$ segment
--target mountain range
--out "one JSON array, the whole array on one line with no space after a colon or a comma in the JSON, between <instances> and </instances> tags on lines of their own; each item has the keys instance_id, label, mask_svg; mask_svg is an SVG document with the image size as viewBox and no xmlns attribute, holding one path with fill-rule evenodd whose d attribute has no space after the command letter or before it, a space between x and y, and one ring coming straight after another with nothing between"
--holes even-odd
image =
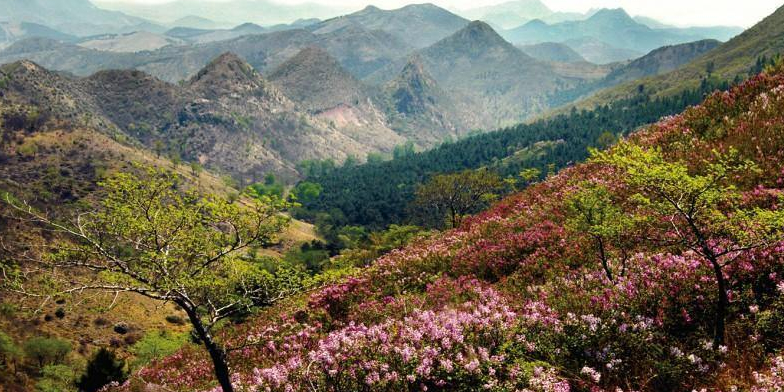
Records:
<instances>
[{"instance_id":1,"label":"mountain range","mask_svg":"<svg viewBox=\"0 0 784 392\"><path fill-rule=\"evenodd\" d=\"M780 7L771 15L729 41L722 44L713 50L670 72L651 76L631 82L624 83L616 87L599 92L594 96L577 104L581 107L591 107L608 103L618 99L635 95L641 85L649 92L657 96L670 96L679 94L686 89L693 88L708 80L718 80L737 81L759 72L760 65L777 57L784 53L784 7Z\"/></svg>"},{"instance_id":2,"label":"mountain range","mask_svg":"<svg viewBox=\"0 0 784 392\"><path fill-rule=\"evenodd\" d=\"M182 86L169 84L138 71L103 71L83 79L69 79L50 72L30 62L25 61L3 66L3 77L6 85L2 99L5 106L24 104L34 106L56 118L67 119L90 118L98 131L109 136L122 135L151 149L160 144L165 154L200 163L216 171L233 175L237 178L251 180L260 173L273 172L289 178L296 176L294 165L302 159L345 159L348 155L361 156L372 151L389 151L399 140L387 137L364 141L373 144L365 145L340 132L333 127L299 109L275 87L255 72L248 64L231 54L225 54L215 59Z\"/></svg>"},{"instance_id":3,"label":"mountain range","mask_svg":"<svg viewBox=\"0 0 784 392\"><path fill-rule=\"evenodd\" d=\"M98 34L131 32L141 30L153 32L162 32L165 28L142 18L132 16L116 11L110 11L97 7L88 0L0 0L0 7L3 11L0 17L0 21L27 22L41 24L68 34L80 36L86 36Z\"/></svg>"},{"instance_id":4,"label":"mountain range","mask_svg":"<svg viewBox=\"0 0 784 392\"><path fill-rule=\"evenodd\" d=\"M550 23L556 23L571 20L579 20L587 18L590 15L571 12L554 12L546 5L539 0L513 0L498 4L467 9L468 10L456 11L457 13L473 20L482 20L499 29L509 29L520 26L532 20L538 19Z\"/></svg>"},{"instance_id":5,"label":"mountain range","mask_svg":"<svg viewBox=\"0 0 784 392\"><path fill-rule=\"evenodd\" d=\"M218 2L207 0L180 0L164 2L140 4L139 2L109 1L96 0L96 4L104 9L118 11L157 22L158 24L175 25L184 18L200 17L216 23L221 27L234 26L248 22L264 25L272 25L292 22L298 19L304 19L313 18L326 19L356 11L350 7L338 6L326 6L322 3L310 2L291 4L266 0L231 0Z\"/></svg>"},{"instance_id":6,"label":"mountain range","mask_svg":"<svg viewBox=\"0 0 784 392\"><path fill-rule=\"evenodd\" d=\"M371 7L349 15L320 21L308 20L273 28L248 23L229 29L175 28L161 34L145 32L96 36L71 42L43 37L23 39L0 51L0 63L28 60L53 71L64 71L77 76L75 85L98 97L96 107L120 129L149 147L158 142L177 147L172 153L250 182L253 173L271 171L294 179L297 162L304 159L344 159L351 155L361 159L371 152L389 153L395 146L412 140L419 148L428 148L448 139L460 138L476 130L486 131L524 121L605 87L670 70L711 48L712 41L661 50L630 64L599 66L586 61L566 44L546 43L515 47L485 22L472 22L427 3L389 11ZM231 97L211 97L195 85L217 84L223 78L203 78L216 73L225 75L237 85L222 88ZM168 110L156 110L148 104L162 97L171 97L158 105ZM247 77L239 78L246 68L253 70ZM135 106L140 111L125 108L137 99ZM625 23L632 27L638 24L629 18ZM601 10L591 23L603 18ZM329 149L317 147L328 140ZM234 132L242 137L228 138Z\"/></svg>"},{"instance_id":7,"label":"mountain range","mask_svg":"<svg viewBox=\"0 0 784 392\"><path fill-rule=\"evenodd\" d=\"M721 38L730 37L742 31L742 29L730 28L704 29L689 29L667 28L655 29L637 22L622 9L601 9L585 20L569 21L552 24L548 24L540 20L533 20L521 26L502 32L503 36L511 42L518 44L533 44L545 42L560 42L569 45L569 41L578 40L592 39L622 50L645 53L663 46L695 41L708 38Z\"/></svg>"}]
</instances>

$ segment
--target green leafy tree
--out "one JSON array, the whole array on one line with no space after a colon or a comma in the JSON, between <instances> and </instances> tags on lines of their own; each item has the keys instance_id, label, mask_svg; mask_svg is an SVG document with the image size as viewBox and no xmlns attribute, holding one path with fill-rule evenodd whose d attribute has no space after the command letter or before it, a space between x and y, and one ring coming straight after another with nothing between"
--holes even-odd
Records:
<instances>
[{"instance_id":1,"label":"green leafy tree","mask_svg":"<svg viewBox=\"0 0 784 392\"><path fill-rule=\"evenodd\" d=\"M780 239L784 228L784 210L764 210L756 208L743 208L740 203L742 194L730 180L733 175L756 170L754 162L739 160L735 151L723 155L717 153L714 160L706 163L704 172L692 173L685 162L667 160L660 149L648 149L628 143L622 143L612 151L603 153L593 152L595 161L605 163L623 170L626 183L634 192L630 199L636 204L639 221L645 225L649 238L659 244L668 244L691 250L708 261L712 268L716 284L715 320L714 325L714 348L725 343L725 326L729 303L728 292L729 288L725 272L726 267L751 250L768 246L772 242Z\"/></svg>"},{"instance_id":2,"label":"green leafy tree","mask_svg":"<svg viewBox=\"0 0 784 392\"><path fill-rule=\"evenodd\" d=\"M137 342L128 350L136 357L132 363L132 368L137 368L145 365L156 359L172 354L188 342L186 334L175 334L164 330L147 332L142 339Z\"/></svg>"},{"instance_id":3,"label":"green leafy tree","mask_svg":"<svg viewBox=\"0 0 784 392\"><path fill-rule=\"evenodd\" d=\"M156 154L156 156L160 158L163 153L165 149L165 144L160 140L156 140L154 143L154 150Z\"/></svg>"},{"instance_id":4,"label":"green leafy tree","mask_svg":"<svg viewBox=\"0 0 784 392\"><path fill-rule=\"evenodd\" d=\"M366 160L368 164L379 164L384 162L384 154L372 152L367 154L367 156Z\"/></svg>"},{"instance_id":5,"label":"green leafy tree","mask_svg":"<svg viewBox=\"0 0 784 392\"><path fill-rule=\"evenodd\" d=\"M300 183L293 189L292 193L296 200L303 203L307 202L311 202L318 198L321 193L322 189L321 185L317 183L309 182L305 181Z\"/></svg>"},{"instance_id":6,"label":"green leafy tree","mask_svg":"<svg viewBox=\"0 0 784 392\"><path fill-rule=\"evenodd\" d=\"M62 363L71 350L71 344L66 341L54 338L40 337L35 337L25 341L23 348L25 355L27 359L36 363L39 368L43 369L46 365Z\"/></svg>"},{"instance_id":7,"label":"green leafy tree","mask_svg":"<svg viewBox=\"0 0 784 392\"><path fill-rule=\"evenodd\" d=\"M122 383L127 379L127 373L125 369L125 362L118 359L115 353L105 348L100 348L89 361L85 372L79 379L76 384L80 392L96 392L106 385L113 382Z\"/></svg>"},{"instance_id":8,"label":"green leafy tree","mask_svg":"<svg viewBox=\"0 0 784 392\"><path fill-rule=\"evenodd\" d=\"M197 179L199 178L204 169L203 166L198 162L194 161L190 163L191 174Z\"/></svg>"},{"instance_id":9,"label":"green leafy tree","mask_svg":"<svg viewBox=\"0 0 784 392\"><path fill-rule=\"evenodd\" d=\"M184 188L176 175L164 170L144 169L142 174L118 173L102 184L107 194L98 210L80 213L70 224L56 221L28 206L15 204L8 197L7 202L25 217L67 237L69 242L55 246L51 256L38 261L49 268L47 278L57 284L56 296L93 290L135 293L155 300L175 303L183 309L192 325L194 335L208 352L212 360L216 376L224 392L232 392L226 347L213 337L214 328L225 319L259 306L267 306L290 293L277 291L267 284L272 279L269 271L241 257L246 249L272 243L289 221L280 213L289 204L273 197L258 197L237 203L215 195L201 196ZM25 293L23 282L10 282L11 289ZM39 256L20 252L17 256L31 259Z\"/></svg>"},{"instance_id":10,"label":"green leafy tree","mask_svg":"<svg viewBox=\"0 0 784 392\"><path fill-rule=\"evenodd\" d=\"M269 197L282 198L285 190L284 185L278 181L274 174L270 173L265 176L263 183L258 183L254 184L249 187L249 195L256 197Z\"/></svg>"},{"instance_id":11,"label":"green leafy tree","mask_svg":"<svg viewBox=\"0 0 784 392\"><path fill-rule=\"evenodd\" d=\"M67 392L76 390L74 383L75 374L72 368L66 365L48 365L43 368L41 377L34 387L37 392Z\"/></svg>"},{"instance_id":12,"label":"green leafy tree","mask_svg":"<svg viewBox=\"0 0 784 392\"><path fill-rule=\"evenodd\" d=\"M364 267L369 265L373 261L392 250L401 248L413 241L414 239L428 236L430 232L420 227L411 225L391 225L388 229L383 231L371 233L363 244L353 249L349 249L342 253L334 262L337 265L353 267Z\"/></svg>"},{"instance_id":13,"label":"green leafy tree","mask_svg":"<svg viewBox=\"0 0 784 392\"><path fill-rule=\"evenodd\" d=\"M413 142L409 141L404 144L396 146L393 150L393 160L399 160L404 159L411 156L415 154L415 147Z\"/></svg>"},{"instance_id":14,"label":"green leafy tree","mask_svg":"<svg viewBox=\"0 0 784 392\"><path fill-rule=\"evenodd\" d=\"M3 367L10 368L14 374L15 373L19 362L23 357L24 354L21 348L4 332L0 331L0 363Z\"/></svg>"},{"instance_id":15,"label":"green leafy tree","mask_svg":"<svg viewBox=\"0 0 784 392\"><path fill-rule=\"evenodd\" d=\"M420 185L417 189L414 207L419 208L425 213L435 217L440 220L446 218L451 227L457 227L464 216L478 211L497 197L497 192L502 188L503 183L497 173L486 169L472 170L451 174L433 176L427 183Z\"/></svg>"},{"instance_id":16,"label":"green leafy tree","mask_svg":"<svg viewBox=\"0 0 784 392\"><path fill-rule=\"evenodd\" d=\"M589 183L583 183L579 190L570 196L566 203L569 215L567 226L572 230L589 236L594 243L598 257L608 279L614 283L614 275L611 261L610 246L612 245L621 250L621 275L623 275L628 257L624 251L624 239L631 230L633 225L632 219L626 216L622 209L613 201L611 193L605 187Z\"/></svg>"}]
</instances>

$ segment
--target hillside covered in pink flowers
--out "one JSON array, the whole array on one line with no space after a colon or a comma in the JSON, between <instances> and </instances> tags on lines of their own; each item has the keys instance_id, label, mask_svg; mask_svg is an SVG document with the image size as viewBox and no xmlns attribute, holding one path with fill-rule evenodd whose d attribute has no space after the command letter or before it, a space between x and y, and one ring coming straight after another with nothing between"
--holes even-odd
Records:
<instances>
[{"instance_id":1,"label":"hillside covered in pink flowers","mask_svg":"<svg viewBox=\"0 0 784 392\"><path fill-rule=\"evenodd\" d=\"M709 96L704 103L638 132L605 152L594 151L589 162L573 166L499 202L489 210L465 221L459 229L439 234L387 254L356 275L271 308L247 322L222 328L220 337L241 348L230 352L230 364L238 391L520 391L553 392L580 391L780 391L784 390L784 105L784 65L780 65L729 91ZM188 347L137 372L122 390L216 391L208 355L197 348Z\"/></svg>"}]
</instances>

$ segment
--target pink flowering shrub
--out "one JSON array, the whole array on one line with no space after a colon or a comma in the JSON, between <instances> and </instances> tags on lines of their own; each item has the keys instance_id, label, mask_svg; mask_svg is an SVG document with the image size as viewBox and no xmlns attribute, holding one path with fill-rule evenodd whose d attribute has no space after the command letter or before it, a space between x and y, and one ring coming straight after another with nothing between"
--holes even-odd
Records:
<instances>
[{"instance_id":1,"label":"pink flowering shrub","mask_svg":"<svg viewBox=\"0 0 784 392\"><path fill-rule=\"evenodd\" d=\"M301 352L290 352L274 366L254 370L253 383L262 389L275 391L304 390L309 386L324 390L383 390L394 391L417 390L470 390L502 384L509 375L504 356L500 354L501 344L510 339L508 327L516 322L516 315L497 292L475 281L470 282L475 299L456 306L433 310L414 310L407 316L370 326L352 323L319 339L313 349Z\"/></svg>"},{"instance_id":2,"label":"pink flowering shrub","mask_svg":"<svg viewBox=\"0 0 784 392\"><path fill-rule=\"evenodd\" d=\"M771 368L765 372L754 372L754 384L751 389L751 392L780 392L784 391L784 357L779 357L773 358Z\"/></svg>"}]
</instances>

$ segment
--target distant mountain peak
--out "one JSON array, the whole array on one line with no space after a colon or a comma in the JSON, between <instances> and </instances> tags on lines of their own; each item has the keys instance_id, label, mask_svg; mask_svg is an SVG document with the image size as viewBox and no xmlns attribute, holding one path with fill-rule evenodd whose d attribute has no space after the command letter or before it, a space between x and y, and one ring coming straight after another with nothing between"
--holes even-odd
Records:
<instances>
[{"instance_id":1,"label":"distant mountain peak","mask_svg":"<svg viewBox=\"0 0 784 392\"><path fill-rule=\"evenodd\" d=\"M341 66L339 62L324 49L315 46L311 46L303 49L279 66L268 75L269 80L277 87L290 99L311 111L317 112L335 107L341 104L354 105L365 98L364 85Z\"/></svg>"},{"instance_id":2,"label":"distant mountain peak","mask_svg":"<svg viewBox=\"0 0 784 392\"><path fill-rule=\"evenodd\" d=\"M541 19L533 19L524 25L523 27L529 28L534 27L545 27L549 25Z\"/></svg>"},{"instance_id":3,"label":"distant mountain peak","mask_svg":"<svg viewBox=\"0 0 784 392\"><path fill-rule=\"evenodd\" d=\"M622 8L609 9L605 8L599 10L588 19L588 21L595 22L599 22L612 23L616 25L619 23L627 24L640 25Z\"/></svg>"},{"instance_id":4,"label":"distant mountain peak","mask_svg":"<svg viewBox=\"0 0 784 392\"><path fill-rule=\"evenodd\" d=\"M312 68L323 71L344 73L350 75L341 66L338 61L325 50L317 46L309 46L302 49L294 56L282 64L271 73L272 78L280 77L286 74L292 73L303 67Z\"/></svg>"},{"instance_id":5,"label":"distant mountain peak","mask_svg":"<svg viewBox=\"0 0 784 392\"><path fill-rule=\"evenodd\" d=\"M21 72L29 74L44 73L48 73L49 71L32 61L25 59L11 63L0 66L0 71L10 74L13 73Z\"/></svg>"},{"instance_id":6,"label":"distant mountain peak","mask_svg":"<svg viewBox=\"0 0 784 392\"><path fill-rule=\"evenodd\" d=\"M210 72L222 68L227 68L231 70L239 70L249 76L253 72L252 68L248 63L233 52L224 52L224 53L212 60L200 73L205 72Z\"/></svg>"},{"instance_id":7,"label":"distant mountain peak","mask_svg":"<svg viewBox=\"0 0 784 392\"><path fill-rule=\"evenodd\" d=\"M397 78L390 82L386 87L393 101L392 104L397 112L404 115L413 115L425 113L433 107L443 94L437 86L436 82L432 77L425 69L420 58L416 55L409 58L408 61L401 71Z\"/></svg>"},{"instance_id":8,"label":"distant mountain peak","mask_svg":"<svg viewBox=\"0 0 784 392\"><path fill-rule=\"evenodd\" d=\"M432 3L419 3L415 4L409 4L401 8L402 9L413 9L432 10L444 10L443 8L436 5Z\"/></svg>"},{"instance_id":9,"label":"distant mountain peak","mask_svg":"<svg viewBox=\"0 0 784 392\"><path fill-rule=\"evenodd\" d=\"M412 85L426 87L431 87L435 85L435 81L430 74L426 71L422 62L421 58L415 55L409 58L408 61L401 71L398 79L401 81L405 81L408 85Z\"/></svg>"},{"instance_id":10,"label":"distant mountain peak","mask_svg":"<svg viewBox=\"0 0 784 392\"><path fill-rule=\"evenodd\" d=\"M355 23L370 31L383 31L399 39L401 43L417 48L424 48L448 36L468 24L469 21L442 8L429 3L423 4L411 4L397 9L383 10L373 6L368 6L362 10L354 13L334 18L321 23L312 30L318 34L333 32L348 24Z\"/></svg>"},{"instance_id":11,"label":"distant mountain peak","mask_svg":"<svg viewBox=\"0 0 784 392\"><path fill-rule=\"evenodd\" d=\"M367 5L365 8L360 11L360 13L371 13L382 12L383 10L373 5Z\"/></svg>"},{"instance_id":12,"label":"distant mountain peak","mask_svg":"<svg viewBox=\"0 0 784 392\"><path fill-rule=\"evenodd\" d=\"M209 98L217 98L223 95L234 93L243 93L254 91L263 95L278 95L247 62L232 52L226 52L217 57L195 75L189 82L191 88L202 93Z\"/></svg>"},{"instance_id":13,"label":"distant mountain peak","mask_svg":"<svg viewBox=\"0 0 784 392\"><path fill-rule=\"evenodd\" d=\"M474 44L499 45L511 45L506 41L488 24L482 21L477 20L470 23L465 27L444 40L461 41Z\"/></svg>"},{"instance_id":14,"label":"distant mountain peak","mask_svg":"<svg viewBox=\"0 0 784 392\"><path fill-rule=\"evenodd\" d=\"M233 28L232 31L245 31L249 30L252 31L261 31L265 30L263 27L258 25L254 23L247 22L239 25Z\"/></svg>"}]
</instances>

